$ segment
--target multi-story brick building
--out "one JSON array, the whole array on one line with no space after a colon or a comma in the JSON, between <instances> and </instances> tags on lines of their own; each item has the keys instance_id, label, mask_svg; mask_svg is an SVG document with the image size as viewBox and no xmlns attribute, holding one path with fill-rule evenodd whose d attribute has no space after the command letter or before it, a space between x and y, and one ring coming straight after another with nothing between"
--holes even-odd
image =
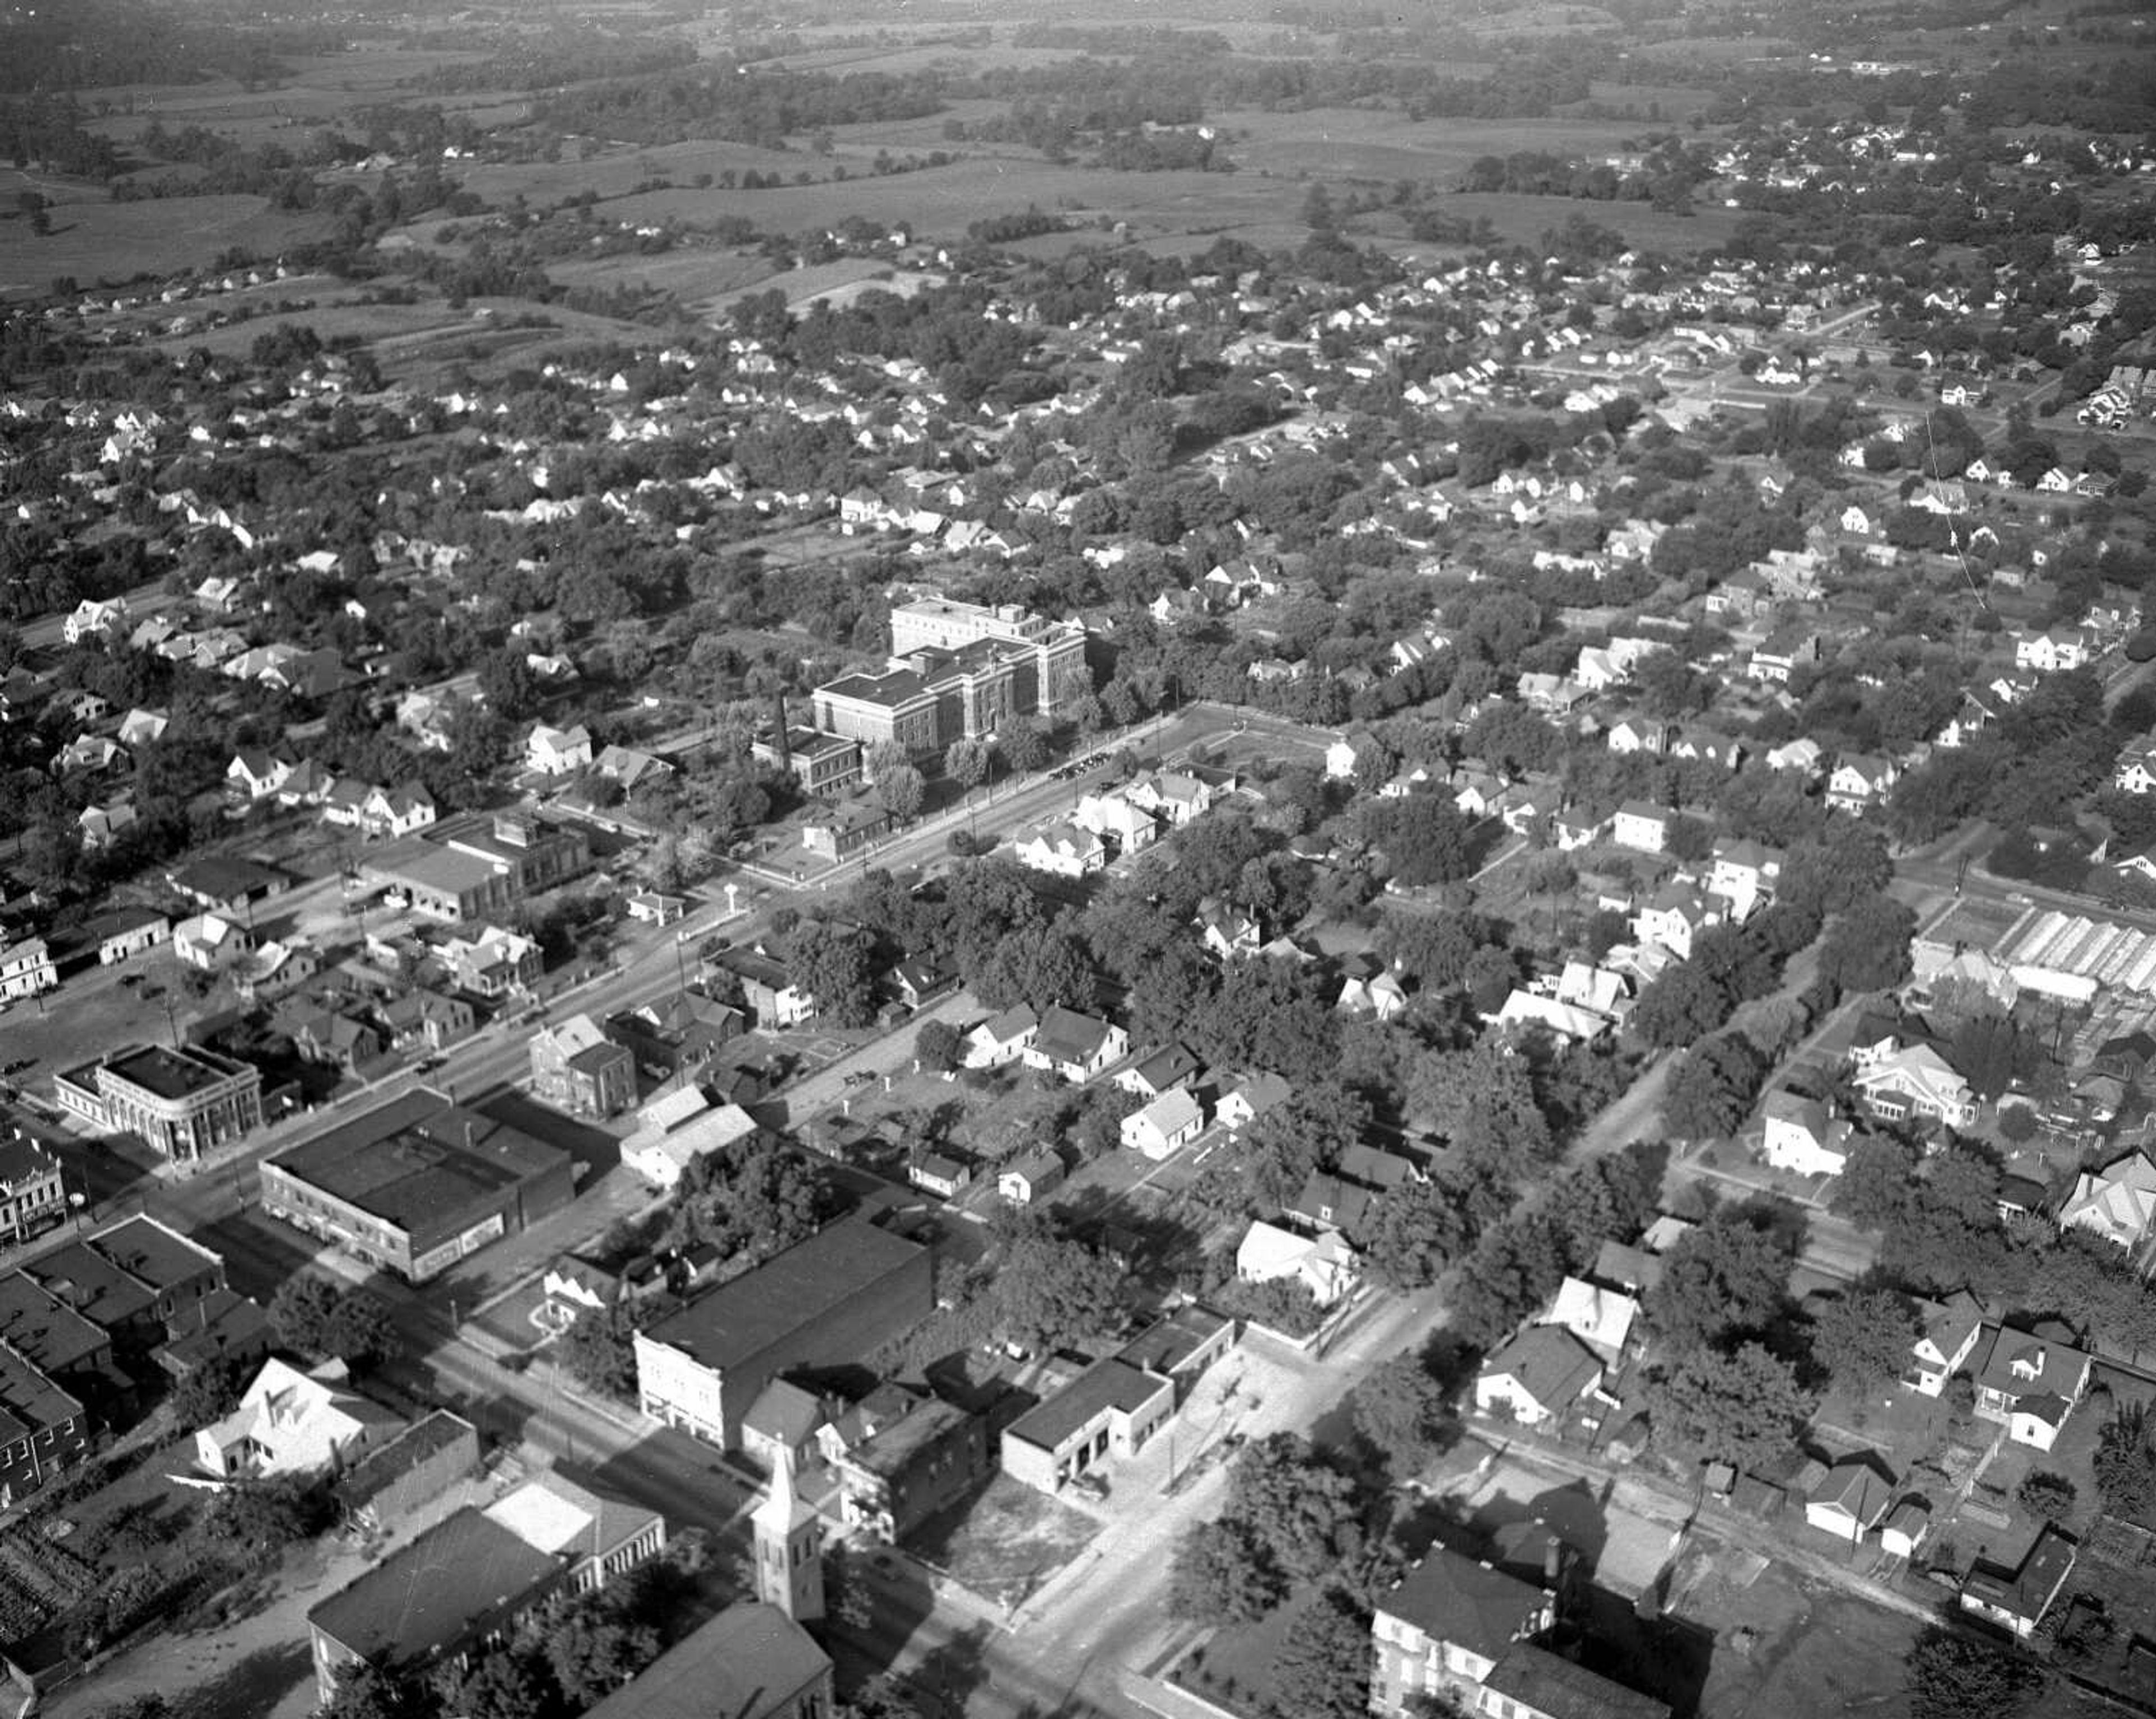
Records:
<instances>
[{"instance_id":1,"label":"multi-story brick building","mask_svg":"<svg viewBox=\"0 0 2156 1719\"><path fill-rule=\"evenodd\" d=\"M67 1215L67 1198L60 1162L33 1139L0 1141L0 1244L15 1244L59 1223Z\"/></svg>"}]
</instances>

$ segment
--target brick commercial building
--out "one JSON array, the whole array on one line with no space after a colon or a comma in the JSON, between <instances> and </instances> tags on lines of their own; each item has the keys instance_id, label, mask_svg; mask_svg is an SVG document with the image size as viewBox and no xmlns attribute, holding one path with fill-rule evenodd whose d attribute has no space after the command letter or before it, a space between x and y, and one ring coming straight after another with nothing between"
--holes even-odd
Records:
<instances>
[{"instance_id":1,"label":"brick commercial building","mask_svg":"<svg viewBox=\"0 0 2156 1719\"><path fill-rule=\"evenodd\" d=\"M434 826L424 834L400 839L367 857L363 865L368 881L404 897L416 913L451 922L466 922L506 913L520 901L585 875L593 865L589 836L578 826L551 824L527 813L501 812L489 819L474 818Z\"/></svg>"},{"instance_id":2,"label":"brick commercial building","mask_svg":"<svg viewBox=\"0 0 2156 1719\"><path fill-rule=\"evenodd\" d=\"M638 1332L634 1340L641 1407L646 1414L725 1448L737 1444L742 1419L767 1383L784 1370L857 1364L882 1343L909 1329L932 1311L933 1301L930 1249L861 1220L848 1220L828 1228Z\"/></svg>"},{"instance_id":3,"label":"brick commercial building","mask_svg":"<svg viewBox=\"0 0 2156 1719\"><path fill-rule=\"evenodd\" d=\"M15 1245L60 1223L69 1211L60 1162L32 1138L0 1141L0 1245Z\"/></svg>"},{"instance_id":4,"label":"brick commercial building","mask_svg":"<svg viewBox=\"0 0 2156 1719\"><path fill-rule=\"evenodd\" d=\"M152 1046L125 1050L100 1065L90 1065L55 1077L54 1095L60 1106L106 1132L133 1132L173 1162L193 1161L211 1147L240 1137L263 1123L260 1072L254 1065L192 1046L181 1049Z\"/></svg>"},{"instance_id":5,"label":"brick commercial building","mask_svg":"<svg viewBox=\"0 0 2156 1719\"><path fill-rule=\"evenodd\" d=\"M568 1154L432 1090L419 1089L275 1154L261 1164L261 1196L264 1210L410 1282L425 1282L494 1239L518 1231L569 1203L575 1193L575 1167Z\"/></svg>"}]
</instances>

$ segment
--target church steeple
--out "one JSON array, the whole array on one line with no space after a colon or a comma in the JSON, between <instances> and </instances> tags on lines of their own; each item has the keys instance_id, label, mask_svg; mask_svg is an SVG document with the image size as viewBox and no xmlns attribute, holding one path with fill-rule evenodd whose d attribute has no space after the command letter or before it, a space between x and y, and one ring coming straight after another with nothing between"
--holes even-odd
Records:
<instances>
[{"instance_id":1,"label":"church steeple","mask_svg":"<svg viewBox=\"0 0 2156 1719\"><path fill-rule=\"evenodd\" d=\"M817 1513L799 1495L795 1483L793 1449L780 1447L769 1489L752 1515L757 1597L778 1608L797 1622L814 1621L824 1616L824 1598L821 1560L822 1523Z\"/></svg>"}]
</instances>

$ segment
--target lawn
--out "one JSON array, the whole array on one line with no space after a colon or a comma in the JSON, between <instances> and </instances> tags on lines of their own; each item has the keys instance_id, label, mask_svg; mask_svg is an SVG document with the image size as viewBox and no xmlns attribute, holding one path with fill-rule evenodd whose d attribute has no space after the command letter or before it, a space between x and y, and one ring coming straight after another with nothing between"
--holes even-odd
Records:
<instances>
[{"instance_id":1,"label":"lawn","mask_svg":"<svg viewBox=\"0 0 2156 1719\"><path fill-rule=\"evenodd\" d=\"M1172 1678L1208 1700L1240 1713L1256 1714L1267 1711L1266 1694L1275 1681L1274 1668L1288 1633L1301 1614L1321 1596L1322 1590L1312 1586L1292 1596L1287 1602L1251 1623L1221 1627L1205 1642L1192 1649L1171 1674Z\"/></svg>"},{"instance_id":2,"label":"lawn","mask_svg":"<svg viewBox=\"0 0 2156 1719\"><path fill-rule=\"evenodd\" d=\"M1017 1606L1086 1549L1099 1531L1100 1524L1092 1517L1008 1476L998 1475L984 1491L966 1503L924 1524L911 1548L921 1560L979 1595L1009 1608Z\"/></svg>"}]
</instances>

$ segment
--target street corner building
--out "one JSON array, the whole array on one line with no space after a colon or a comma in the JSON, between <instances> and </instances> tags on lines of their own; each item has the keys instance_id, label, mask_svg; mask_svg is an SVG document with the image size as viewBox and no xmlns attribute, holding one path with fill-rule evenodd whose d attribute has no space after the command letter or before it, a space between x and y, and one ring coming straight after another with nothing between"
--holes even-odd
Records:
<instances>
[{"instance_id":1,"label":"street corner building","mask_svg":"<svg viewBox=\"0 0 2156 1719\"><path fill-rule=\"evenodd\" d=\"M566 1205L574 1198L577 1167L567 1153L433 1090L420 1088L278 1152L260 1165L262 1204L266 1212L410 1283L424 1283L495 1239L521 1230Z\"/></svg>"}]
</instances>

